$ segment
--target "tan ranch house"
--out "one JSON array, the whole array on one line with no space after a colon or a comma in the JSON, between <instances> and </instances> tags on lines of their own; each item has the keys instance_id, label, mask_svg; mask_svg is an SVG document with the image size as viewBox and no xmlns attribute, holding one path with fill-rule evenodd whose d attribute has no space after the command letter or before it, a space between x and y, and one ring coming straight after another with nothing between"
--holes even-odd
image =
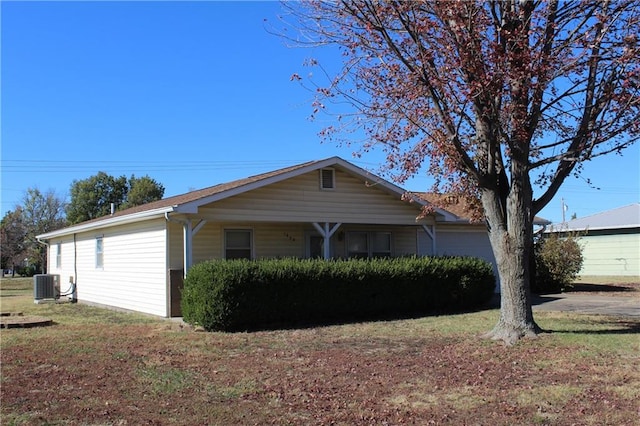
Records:
<instances>
[{"instance_id":1,"label":"tan ranch house","mask_svg":"<svg viewBox=\"0 0 640 426\"><path fill-rule=\"evenodd\" d=\"M474 224L466 218L440 208L424 218L417 219L423 206L429 204L425 197L410 195L408 200L403 189L338 157L302 164L167 198L38 236L39 240L48 245L48 272L60 275L62 291L70 282L75 283L79 302L141 312L165 317L180 316L180 291L183 276L192 264L212 259L292 257L303 258L336 258L420 255L472 255L495 263L484 223Z\"/></svg>"}]
</instances>

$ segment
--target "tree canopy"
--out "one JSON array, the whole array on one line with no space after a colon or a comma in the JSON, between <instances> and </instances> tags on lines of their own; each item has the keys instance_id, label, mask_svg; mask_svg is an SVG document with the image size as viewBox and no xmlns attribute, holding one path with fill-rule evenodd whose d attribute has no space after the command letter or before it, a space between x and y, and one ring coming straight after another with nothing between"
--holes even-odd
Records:
<instances>
[{"instance_id":1,"label":"tree canopy","mask_svg":"<svg viewBox=\"0 0 640 426\"><path fill-rule=\"evenodd\" d=\"M7 212L0 223L0 249L2 268L11 268L14 274L16 266L21 265L25 258L25 251L26 229L23 222L22 208L17 206L15 210Z\"/></svg>"},{"instance_id":2,"label":"tree canopy","mask_svg":"<svg viewBox=\"0 0 640 426\"><path fill-rule=\"evenodd\" d=\"M74 180L71 185L70 192L71 199L66 209L67 219L70 224L74 224L111 214L111 204L113 203L117 210L121 210L161 199L164 193L164 186L148 176L137 178L133 175L128 179L124 176L114 177L103 172L82 180Z\"/></svg>"},{"instance_id":3,"label":"tree canopy","mask_svg":"<svg viewBox=\"0 0 640 426\"><path fill-rule=\"evenodd\" d=\"M313 75L328 76L326 82L294 74L291 78L315 90L314 114L339 108L336 120L320 134L330 140L357 130L367 134L362 151L380 146L386 153L386 167L400 182L424 170L435 177L437 189L479 198L497 263L501 285L501 318L489 336L511 342L523 336L534 336L539 330L533 319L529 290L530 261L532 242L532 218L551 200L567 177L581 172L583 163L597 156L618 153L638 140L640 133L640 3L634 0L608 1L432 1L311 0L283 5L294 17L295 35L284 35L303 45L335 45L340 49L343 66L334 76L318 60L310 59L307 64L322 71ZM538 187L540 196L533 197L533 185Z\"/></svg>"},{"instance_id":4,"label":"tree canopy","mask_svg":"<svg viewBox=\"0 0 640 426\"><path fill-rule=\"evenodd\" d=\"M2 262L3 266L9 266L15 271L16 266L30 266L33 272L39 271L46 272L46 247L37 241L36 236L43 233L50 232L65 226L66 222L64 215L64 201L51 190L43 193L37 188L28 188L23 197L21 206L16 206L15 210L7 212L1 222L1 239ZM23 264L26 259L27 265Z\"/></svg>"}]
</instances>

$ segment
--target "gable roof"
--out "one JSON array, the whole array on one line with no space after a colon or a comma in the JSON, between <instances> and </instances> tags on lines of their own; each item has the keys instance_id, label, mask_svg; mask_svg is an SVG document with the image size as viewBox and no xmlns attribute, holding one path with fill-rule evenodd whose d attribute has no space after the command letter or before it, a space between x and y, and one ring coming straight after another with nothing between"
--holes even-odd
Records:
<instances>
[{"instance_id":1,"label":"gable roof","mask_svg":"<svg viewBox=\"0 0 640 426\"><path fill-rule=\"evenodd\" d=\"M548 232L580 231L589 230L621 229L636 228L640 227L640 202L626 206L617 208L602 212L582 218L575 219L562 223L553 224Z\"/></svg>"},{"instance_id":2,"label":"gable roof","mask_svg":"<svg viewBox=\"0 0 640 426\"><path fill-rule=\"evenodd\" d=\"M135 222L155 217L161 217L169 213L198 213L198 207L255 189L324 168L335 167L360 178L370 185L374 185L391 194L397 196L399 200L406 194L405 190L339 157L331 157L323 160L311 161L265 173L169 197L142 205L115 212L114 214L94 219L55 231L37 236L38 239L46 240L53 237L96 229L116 224L122 224ZM435 208L435 214L443 220L455 220L455 216L445 210ZM426 200L416 197L410 196L410 201L415 202L422 206L429 204Z\"/></svg>"}]
</instances>

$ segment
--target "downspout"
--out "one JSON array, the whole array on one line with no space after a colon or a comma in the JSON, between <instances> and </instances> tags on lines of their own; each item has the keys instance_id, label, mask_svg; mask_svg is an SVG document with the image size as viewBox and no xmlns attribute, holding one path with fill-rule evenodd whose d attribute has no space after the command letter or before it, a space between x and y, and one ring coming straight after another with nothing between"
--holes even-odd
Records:
<instances>
[{"instance_id":1,"label":"downspout","mask_svg":"<svg viewBox=\"0 0 640 426\"><path fill-rule=\"evenodd\" d=\"M77 234L75 233L73 234L74 256L74 269L73 286L73 290L71 296L72 302L77 302Z\"/></svg>"},{"instance_id":2,"label":"downspout","mask_svg":"<svg viewBox=\"0 0 640 426\"><path fill-rule=\"evenodd\" d=\"M179 223L182 224L183 228L183 277L186 277L187 271L191 267L192 261L192 228L190 220L182 220L174 219L169 216L169 212L165 212L165 219L169 222Z\"/></svg>"}]
</instances>

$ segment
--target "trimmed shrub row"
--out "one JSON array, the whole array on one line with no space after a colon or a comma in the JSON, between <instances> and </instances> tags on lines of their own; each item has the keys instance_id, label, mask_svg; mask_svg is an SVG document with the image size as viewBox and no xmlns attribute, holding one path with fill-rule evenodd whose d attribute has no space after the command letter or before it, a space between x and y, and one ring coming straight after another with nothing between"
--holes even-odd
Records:
<instances>
[{"instance_id":1,"label":"trimmed shrub row","mask_svg":"<svg viewBox=\"0 0 640 426\"><path fill-rule=\"evenodd\" d=\"M303 323L323 323L398 315L404 316L443 310L467 309L483 305L492 297L495 281L491 265L479 259L458 257L402 258L366 260L330 260L269 259L256 261L242 260L213 260L194 265L187 274L182 295L182 311L184 320L191 324L199 325L210 331L234 331L261 328L275 325L284 326Z\"/></svg>"}]
</instances>

